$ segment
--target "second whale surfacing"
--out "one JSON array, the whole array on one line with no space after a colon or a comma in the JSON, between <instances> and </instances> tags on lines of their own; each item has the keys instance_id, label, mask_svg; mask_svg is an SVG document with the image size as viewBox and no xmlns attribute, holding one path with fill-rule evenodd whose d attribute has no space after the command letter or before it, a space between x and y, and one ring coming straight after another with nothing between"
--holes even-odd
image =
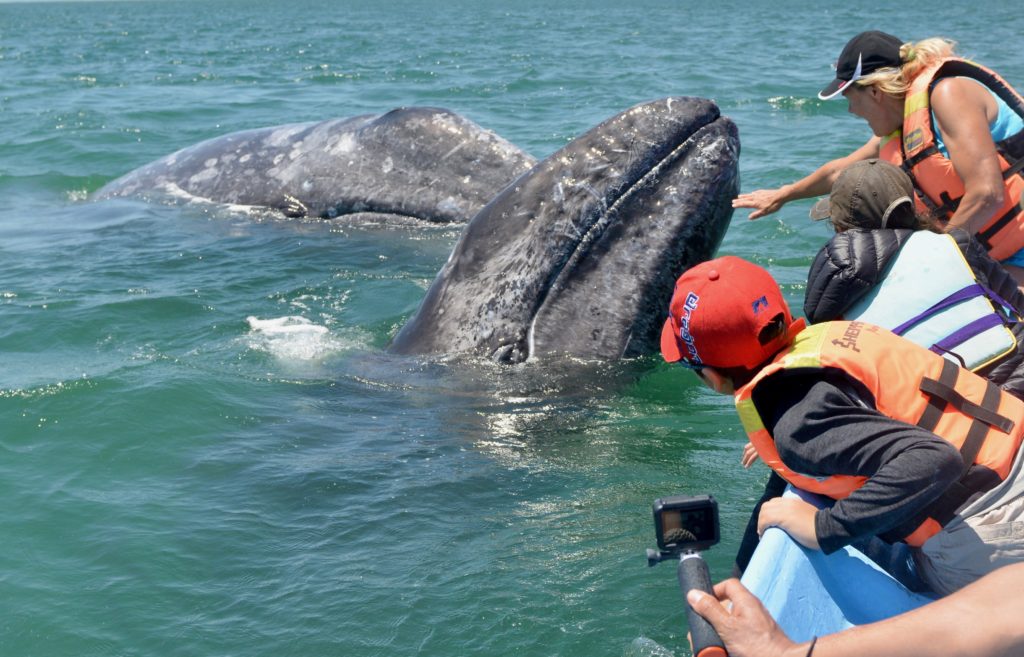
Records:
<instances>
[{"instance_id":1,"label":"second whale surfacing","mask_svg":"<svg viewBox=\"0 0 1024 657\"><path fill-rule=\"evenodd\" d=\"M105 185L96 193L99 199L122 196L178 198L279 210L288 216L377 223L465 223L499 191L535 164L536 160L496 134L449 110L427 107L407 107L380 114L248 130L217 137L183 149L133 171Z\"/></svg>"},{"instance_id":2,"label":"second whale surfacing","mask_svg":"<svg viewBox=\"0 0 1024 657\"><path fill-rule=\"evenodd\" d=\"M515 363L563 353L585 359L612 360L655 353L675 279L687 268L714 255L732 217L731 199L737 194L739 141L736 127L710 99L671 97L636 106L609 119L562 148L504 189L471 220L413 317L399 330L388 350L401 354L478 354L500 362Z\"/></svg>"}]
</instances>

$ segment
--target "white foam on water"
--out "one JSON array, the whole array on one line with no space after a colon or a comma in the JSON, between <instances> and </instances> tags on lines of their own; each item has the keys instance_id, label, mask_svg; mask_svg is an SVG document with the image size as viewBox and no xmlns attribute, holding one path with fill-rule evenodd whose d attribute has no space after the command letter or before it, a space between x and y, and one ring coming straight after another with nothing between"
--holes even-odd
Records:
<instances>
[{"instance_id":1,"label":"white foam on water","mask_svg":"<svg viewBox=\"0 0 1024 657\"><path fill-rule=\"evenodd\" d=\"M633 640L624 652L624 657L673 657L674 653L666 647L662 646L652 639L642 636Z\"/></svg>"},{"instance_id":2,"label":"white foam on water","mask_svg":"<svg viewBox=\"0 0 1024 657\"><path fill-rule=\"evenodd\" d=\"M250 348L268 353L281 360L288 361L307 361L318 360L341 350L346 346L332 335L327 327L316 324L301 316L289 316L265 319L250 316L246 318L250 328L249 339Z\"/></svg>"}]
</instances>

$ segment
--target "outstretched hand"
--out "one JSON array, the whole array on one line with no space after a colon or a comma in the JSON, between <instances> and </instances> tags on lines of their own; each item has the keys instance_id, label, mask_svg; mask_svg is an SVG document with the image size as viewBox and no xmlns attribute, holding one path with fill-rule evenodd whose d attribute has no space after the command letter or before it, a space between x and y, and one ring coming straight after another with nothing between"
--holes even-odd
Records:
<instances>
[{"instance_id":1,"label":"outstretched hand","mask_svg":"<svg viewBox=\"0 0 1024 657\"><path fill-rule=\"evenodd\" d=\"M779 627L760 601L736 579L728 579L714 586L714 596L696 589L687 592L687 601L693 609L713 626L725 645L730 657L784 657L794 654L803 654ZM729 604L724 606L721 601Z\"/></svg>"},{"instance_id":2,"label":"outstretched hand","mask_svg":"<svg viewBox=\"0 0 1024 657\"><path fill-rule=\"evenodd\" d=\"M740 194L732 201L732 208L754 208L753 212L748 215L748 219L753 220L777 212L786 202L782 188L767 190L761 190Z\"/></svg>"}]
</instances>

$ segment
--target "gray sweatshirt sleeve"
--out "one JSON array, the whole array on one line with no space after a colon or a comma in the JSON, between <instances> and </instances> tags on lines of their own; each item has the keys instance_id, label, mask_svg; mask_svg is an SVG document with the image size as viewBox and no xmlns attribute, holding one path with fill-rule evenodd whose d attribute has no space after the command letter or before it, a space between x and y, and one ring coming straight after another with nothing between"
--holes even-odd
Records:
<instances>
[{"instance_id":1,"label":"gray sweatshirt sleeve","mask_svg":"<svg viewBox=\"0 0 1024 657\"><path fill-rule=\"evenodd\" d=\"M869 480L851 495L816 514L815 527L820 547L826 553L831 553L861 536L879 535L909 520L922 510L959 478L962 468L961 456L954 446L932 433L910 424L886 417L875 409L869 395L842 371L798 370L774 375L771 381L757 387L767 391L754 399L785 463L794 471L814 476L838 474L866 476Z\"/></svg>"}]
</instances>

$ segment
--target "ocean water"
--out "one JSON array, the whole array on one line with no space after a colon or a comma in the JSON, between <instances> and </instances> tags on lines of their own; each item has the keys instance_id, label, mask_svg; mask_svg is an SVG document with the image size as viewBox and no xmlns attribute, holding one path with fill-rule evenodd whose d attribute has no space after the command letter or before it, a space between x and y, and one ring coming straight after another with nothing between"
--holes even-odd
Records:
<instances>
[{"instance_id":1,"label":"ocean water","mask_svg":"<svg viewBox=\"0 0 1024 657\"><path fill-rule=\"evenodd\" d=\"M1016 49L1024 23L1016 2L950 3L911 15L907 5L868 0L815 5L789 0L659 1L226 0L214 2L0 3L0 555L0 656L252 656L688 655L684 609L672 566L647 569L643 551L654 543L649 503L660 495L711 493L720 501L723 541L706 554L715 580L727 576L750 507L760 492L766 471L739 467L742 433L730 403L657 358L573 370L390 356L383 348L413 310L459 234L459 229L340 229L320 223L264 220L222 207L91 200L102 184L181 147L236 130L430 105L454 110L542 158L597 123L639 102L669 95L711 96L740 127L743 189L780 185L861 144L869 134L843 103L815 99L844 40L859 30L881 27L911 40L939 34L959 40L962 51L1024 87L1024 63ZM806 219L808 201L754 223L737 212L720 252L752 258L777 275L793 308L801 308L806 269L829 232Z\"/></svg>"}]
</instances>

